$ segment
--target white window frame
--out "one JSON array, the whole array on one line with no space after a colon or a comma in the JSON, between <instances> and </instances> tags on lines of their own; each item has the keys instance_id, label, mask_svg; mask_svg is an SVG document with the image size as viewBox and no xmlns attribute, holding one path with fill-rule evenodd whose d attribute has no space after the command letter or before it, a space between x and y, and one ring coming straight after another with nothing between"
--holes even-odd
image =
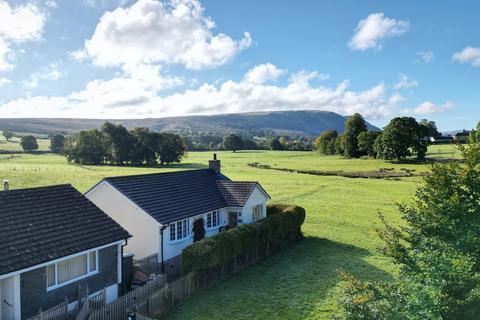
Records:
<instances>
[{"instance_id":1,"label":"white window frame","mask_svg":"<svg viewBox=\"0 0 480 320\"><path fill-rule=\"evenodd\" d=\"M169 224L169 235L170 243L180 242L185 240L189 238L190 234L190 222L188 218L176 221ZM180 223L182 229L181 233L182 237L180 239L178 236L178 230ZM174 235L174 239L172 239L172 235Z\"/></svg>"},{"instance_id":2,"label":"white window frame","mask_svg":"<svg viewBox=\"0 0 480 320\"><path fill-rule=\"evenodd\" d=\"M94 250L91 250L80 254L76 254L68 257L64 259L59 260L56 262L45 266L46 274L46 279L45 279L47 286L47 292L67 285L78 281L94 275L99 273L99 258L98 249ZM86 274L76 277L61 283L58 283L58 264L65 261L78 257L86 254ZM48 267L53 265L55 269L55 284L50 286L49 287L48 280ZM90 271L90 253L95 252L96 260L95 270Z\"/></svg>"},{"instance_id":3,"label":"white window frame","mask_svg":"<svg viewBox=\"0 0 480 320\"><path fill-rule=\"evenodd\" d=\"M253 222L258 221L262 219L263 219L263 204L257 204L259 205L255 205L252 209L252 220ZM258 214L258 217L255 216ZM258 211L258 212L255 211L259 210Z\"/></svg>"},{"instance_id":4,"label":"white window frame","mask_svg":"<svg viewBox=\"0 0 480 320\"><path fill-rule=\"evenodd\" d=\"M215 211L208 212L206 215L206 228L209 230L216 229L220 227L221 223L221 211L219 210L213 210ZM209 223L209 217L210 219L210 226ZM216 219L216 225L214 222Z\"/></svg>"}]
</instances>

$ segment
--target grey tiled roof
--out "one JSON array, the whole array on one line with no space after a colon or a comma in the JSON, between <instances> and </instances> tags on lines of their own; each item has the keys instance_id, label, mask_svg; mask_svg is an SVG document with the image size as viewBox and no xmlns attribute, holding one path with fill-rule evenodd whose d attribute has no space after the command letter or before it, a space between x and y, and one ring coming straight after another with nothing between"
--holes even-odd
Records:
<instances>
[{"instance_id":1,"label":"grey tiled roof","mask_svg":"<svg viewBox=\"0 0 480 320\"><path fill-rule=\"evenodd\" d=\"M74 188L70 185L59 185L46 187L0 191L0 233L1 237L0 246L0 275L23 269L66 256L128 238L130 235L125 230Z\"/></svg>"},{"instance_id":2,"label":"grey tiled roof","mask_svg":"<svg viewBox=\"0 0 480 320\"><path fill-rule=\"evenodd\" d=\"M150 215L160 223L165 224L181 219L229 206L242 206L257 183L253 182L233 182L225 176L209 169L194 170L127 176L112 177L103 179L106 181Z\"/></svg>"}]
</instances>

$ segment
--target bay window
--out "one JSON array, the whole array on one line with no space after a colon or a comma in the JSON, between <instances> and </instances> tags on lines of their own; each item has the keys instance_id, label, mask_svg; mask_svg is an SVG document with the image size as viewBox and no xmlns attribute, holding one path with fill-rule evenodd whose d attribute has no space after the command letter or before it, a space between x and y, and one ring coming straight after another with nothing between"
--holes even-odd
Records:
<instances>
[{"instance_id":1,"label":"bay window","mask_svg":"<svg viewBox=\"0 0 480 320\"><path fill-rule=\"evenodd\" d=\"M98 272L98 251L90 251L90 252L47 265L46 269L47 277L47 288L50 290L75 281L94 274Z\"/></svg>"},{"instance_id":2,"label":"bay window","mask_svg":"<svg viewBox=\"0 0 480 320\"><path fill-rule=\"evenodd\" d=\"M218 210L217 210L207 213L207 228L214 228L219 226L220 224L220 211Z\"/></svg>"}]
</instances>

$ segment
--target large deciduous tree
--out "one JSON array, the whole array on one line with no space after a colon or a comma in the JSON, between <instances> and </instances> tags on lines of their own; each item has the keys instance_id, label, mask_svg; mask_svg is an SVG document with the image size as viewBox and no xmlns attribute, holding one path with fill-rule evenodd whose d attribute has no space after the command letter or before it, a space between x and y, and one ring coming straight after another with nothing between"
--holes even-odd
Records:
<instances>
[{"instance_id":1,"label":"large deciduous tree","mask_svg":"<svg viewBox=\"0 0 480 320\"><path fill-rule=\"evenodd\" d=\"M50 141L50 148L51 152L55 153L59 153L63 152L64 148L65 140L65 136L57 133L57 134L52 135Z\"/></svg>"},{"instance_id":2,"label":"large deciduous tree","mask_svg":"<svg viewBox=\"0 0 480 320\"><path fill-rule=\"evenodd\" d=\"M38 145L37 141L35 137L31 135L27 135L22 137L20 142L22 149L26 152L32 152L38 149Z\"/></svg>"},{"instance_id":3,"label":"large deciduous tree","mask_svg":"<svg viewBox=\"0 0 480 320\"><path fill-rule=\"evenodd\" d=\"M361 132L367 131L367 126L365 120L360 114L356 113L351 116L346 120L344 134L345 138L344 145L344 155L349 158L355 158L360 156L361 154L359 150L358 143L358 137Z\"/></svg>"},{"instance_id":4,"label":"large deciduous tree","mask_svg":"<svg viewBox=\"0 0 480 320\"><path fill-rule=\"evenodd\" d=\"M358 148L361 155L366 155L370 157L376 157L375 142L377 138L380 134L380 132L372 131L362 131L358 136Z\"/></svg>"},{"instance_id":5,"label":"large deciduous tree","mask_svg":"<svg viewBox=\"0 0 480 320\"><path fill-rule=\"evenodd\" d=\"M425 131L415 119L411 117L398 117L391 120L389 124L387 125L376 143L377 154L379 158L401 160L415 153L418 160L423 160L427 151L428 143L428 139L425 134Z\"/></svg>"},{"instance_id":6,"label":"large deciduous tree","mask_svg":"<svg viewBox=\"0 0 480 320\"><path fill-rule=\"evenodd\" d=\"M159 136L159 150L157 150L160 160L160 164L169 164L175 162L180 162L184 155L186 148L186 146L183 140L179 135L171 133L161 133Z\"/></svg>"},{"instance_id":7,"label":"large deciduous tree","mask_svg":"<svg viewBox=\"0 0 480 320\"><path fill-rule=\"evenodd\" d=\"M238 150L242 149L243 145L243 140L241 137L234 134L230 134L226 136L225 135L223 142L225 149L235 152Z\"/></svg>"},{"instance_id":8,"label":"large deciduous tree","mask_svg":"<svg viewBox=\"0 0 480 320\"><path fill-rule=\"evenodd\" d=\"M327 130L320 134L320 135L315 141L315 146L318 151L323 154L327 155L331 155L335 154L335 143L338 136L338 135L337 131L333 130Z\"/></svg>"}]
</instances>

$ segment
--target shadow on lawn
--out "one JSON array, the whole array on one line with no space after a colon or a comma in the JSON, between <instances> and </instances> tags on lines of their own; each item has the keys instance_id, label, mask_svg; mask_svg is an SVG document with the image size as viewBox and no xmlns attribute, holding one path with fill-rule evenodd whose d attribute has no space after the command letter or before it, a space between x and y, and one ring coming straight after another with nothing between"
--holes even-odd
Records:
<instances>
[{"instance_id":1,"label":"shadow on lawn","mask_svg":"<svg viewBox=\"0 0 480 320\"><path fill-rule=\"evenodd\" d=\"M366 262L363 258L371 254L368 250L354 246L314 237L306 237L303 241L281 252L275 254L258 265L250 268L227 280L216 283L198 293L191 299L187 301L171 314L172 319L280 319L329 318L338 312L335 303L337 290L335 291L340 281L337 271L340 269L346 271L363 280L388 280L392 278L390 274Z\"/></svg>"}]
</instances>

